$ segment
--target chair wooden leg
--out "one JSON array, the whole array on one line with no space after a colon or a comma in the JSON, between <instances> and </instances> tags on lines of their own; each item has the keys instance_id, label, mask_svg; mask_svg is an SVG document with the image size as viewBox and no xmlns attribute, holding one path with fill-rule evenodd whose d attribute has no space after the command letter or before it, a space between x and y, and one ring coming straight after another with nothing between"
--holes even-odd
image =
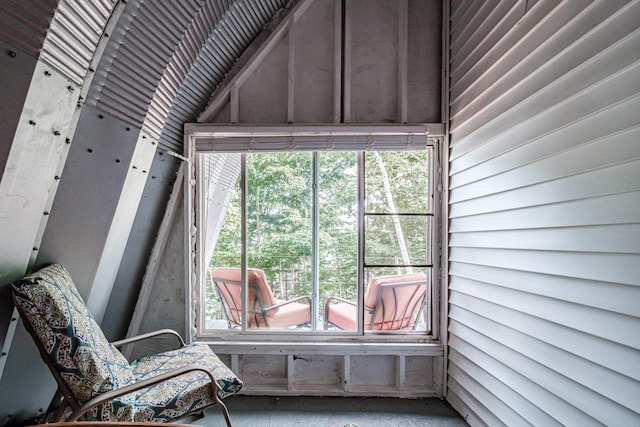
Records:
<instances>
[{"instance_id":1,"label":"chair wooden leg","mask_svg":"<svg viewBox=\"0 0 640 427\"><path fill-rule=\"evenodd\" d=\"M211 385L211 392L214 399L217 405L219 405L225 419L227 427L232 427L228 410L226 406L223 402L218 393L221 388L220 386L214 378L212 378Z\"/></svg>"},{"instance_id":2,"label":"chair wooden leg","mask_svg":"<svg viewBox=\"0 0 640 427\"><path fill-rule=\"evenodd\" d=\"M42 419L42 423L60 422L64 419L69 409L68 405L67 405L63 395L63 392L58 388L53 396L49 405Z\"/></svg>"},{"instance_id":3,"label":"chair wooden leg","mask_svg":"<svg viewBox=\"0 0 640 427\"><path fill-rule=\"evenodd\" d=\"M223 413L227 427L232 427L232 425L230 419L228 410L225 404L221 402L217 403L221 405L221 410Z\"/></svg>"}]
</instances>

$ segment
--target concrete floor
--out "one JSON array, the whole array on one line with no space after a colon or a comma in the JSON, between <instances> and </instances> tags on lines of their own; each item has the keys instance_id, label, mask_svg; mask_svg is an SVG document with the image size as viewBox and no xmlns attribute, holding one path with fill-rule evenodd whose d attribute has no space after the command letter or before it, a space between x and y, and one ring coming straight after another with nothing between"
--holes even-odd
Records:
<instances>
[{"instance_id":1,"label":"concrete floor","mask_svg":"<svg viewBox=\"0 0 640 427\"><path fill-rule=\"evenodd\" d=\"M417 399L338 397L274 397L252 396L234 396L225 400L229 410L233 427L255 426L276 427L302 426L307 427L406 427L416 426L425 427L464 427L469 426L462 418L447 402L440 399ZM205 427L224 426L224 420L219 408L214 405L205 411L205 416L201 418L191 417L181 422L199 425Z\"/></svg>"}]
</instances>

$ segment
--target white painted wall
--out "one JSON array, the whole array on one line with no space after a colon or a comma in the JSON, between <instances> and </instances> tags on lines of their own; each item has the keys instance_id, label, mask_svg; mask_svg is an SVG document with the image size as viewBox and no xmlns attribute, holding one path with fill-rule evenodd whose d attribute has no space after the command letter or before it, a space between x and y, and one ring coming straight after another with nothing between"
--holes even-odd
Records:
<instances>
[{"instance_id":1,"label":"white painted wall","mask_svg":"<svg viewBox=\"0 0 640 427\"><path fill-rule=\"evenodd\" d=\"M460 1L451 1L450 115L451 119L450 170L450 267L448 401L474 425L611 425L636 425L640 424L640 171L640 1Z\"/></svg>"}]
</instances>

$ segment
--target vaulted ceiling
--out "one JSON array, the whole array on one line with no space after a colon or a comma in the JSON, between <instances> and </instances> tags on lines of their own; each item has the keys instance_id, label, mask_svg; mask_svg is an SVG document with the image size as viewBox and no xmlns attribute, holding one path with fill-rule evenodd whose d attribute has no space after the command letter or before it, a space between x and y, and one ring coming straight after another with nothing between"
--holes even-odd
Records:
<instances>
[{"instance_id":1,"label":"vaulted ceiling","mask_svg":"<svg viewBox=\"0 0 640 427\"><path fill-rule=\"evenodd\" d=\"M183 124L195 121L301 123L439 123L441 119L441 2L369 0L365 1L301 0L93 0L29 1L7 0L0 3L0 45L7 54L0 58L6 96L3 107L5 132L0 135L0 163L7 171L0 186L0 196L7 198L0 210L6 221L7 238L21 243L0 253L7 270L1 277L6 283L38 264L61 261L74 273L89 304L99 319L108 311L105 328L120 336L132 309L183 155ZM4 317L0 321L0 329L5 330Z\"/></svg>"}]
</instances>

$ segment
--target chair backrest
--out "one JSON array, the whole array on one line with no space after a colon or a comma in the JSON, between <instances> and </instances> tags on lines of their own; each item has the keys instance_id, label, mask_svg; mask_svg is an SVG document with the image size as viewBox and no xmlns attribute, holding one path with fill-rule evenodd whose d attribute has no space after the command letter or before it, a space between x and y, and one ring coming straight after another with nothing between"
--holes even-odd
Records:
<instances>
[{"instance_id":1,"label":"chair backrest","mask_svg":"<svg viewBox=\"0 0 640 427\"><path fill-rule=\"evenodd\" d=\"M85 402L91 398L134 381L134 376L128 362L120 352L110 344L91 314L87 309L68 272L62 265L53 264L25 277L19 281L12 284L14 302L23 319L26 328L33 338L40 351L42 358L49 367L63 392L71 391L77 402L68 402L72 407Z\"/></svg>"},{"instance_id":2,"label":"chair backrest","mask_svg":"<svg viewBox=\"0 0 640 427\"><path fill-rule=\"evenodd\" d=\"M236 326L241 325L242 302L241 292L242 274L241 268L219 267L211 271L211 277L213 284L217 289L221 297L226 315L230 323ZM248 294L248 305L247 310L249 327L261 327L268 326L268 319L265 319L263 308L275 305L277 301L268 285L265 273L260 269L248 268L247 272ZM266 317L273 317L279 309L275 308L268 311Z\"/></svg>"},{"instance_id":3,"label":"chair backrest","mask_svg":"<svg viewBox=\"0 0 640 427\"><path fill-rule=\"evenodd\" d=\"M371 314L365 318L365 329L374 330L386 330L413 329L416 324L417 317L423 306L427 287L427 276L423 273L411 273L402 275L372 277L369 283L365 295L365 311Z\"/></svg>"}]
</instances>

